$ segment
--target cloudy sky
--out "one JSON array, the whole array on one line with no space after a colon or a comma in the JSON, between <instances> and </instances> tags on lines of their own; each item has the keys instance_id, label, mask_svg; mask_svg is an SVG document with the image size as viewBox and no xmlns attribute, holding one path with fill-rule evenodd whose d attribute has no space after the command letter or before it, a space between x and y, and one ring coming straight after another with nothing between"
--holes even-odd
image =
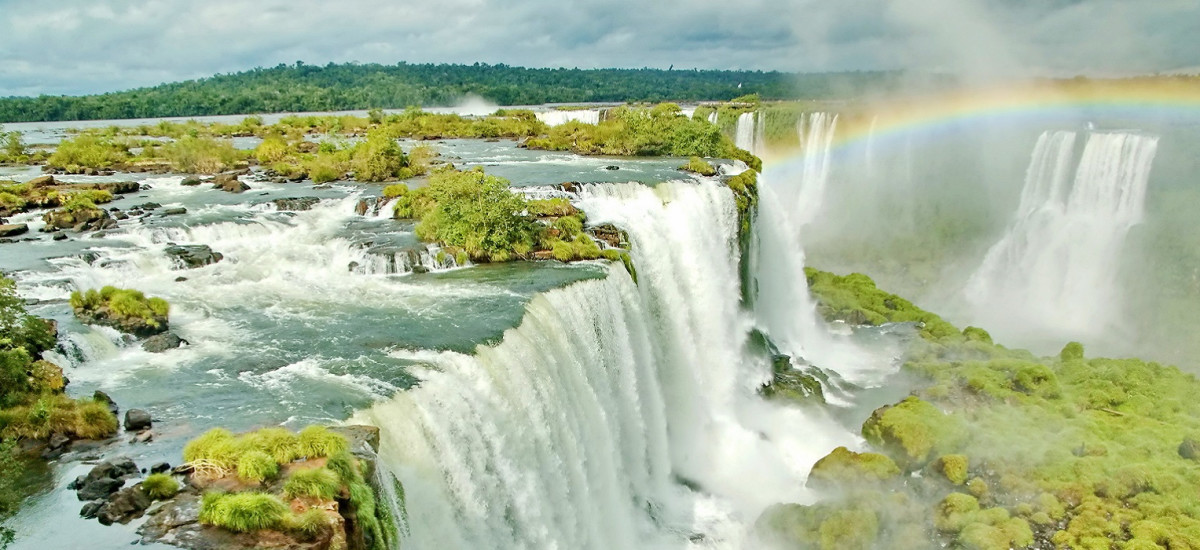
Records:
<instances>
[{"instance_id":1,"label":"cloudy sky","mask_svg":"<svg viewBox=\"0 0 1200 550\"><path fill-rule=\"evenodd\" d=\"M526 66L703 68L808 71L871 69L934 69L991 75L1027 73L1116 75L1166 71L1200 72L1200 0L738 0L580 0L257 0L253 2L226 0L0 0L0 96L105 92L283 63L374 62L484 62Z\"/></svg>"}]
</instances>

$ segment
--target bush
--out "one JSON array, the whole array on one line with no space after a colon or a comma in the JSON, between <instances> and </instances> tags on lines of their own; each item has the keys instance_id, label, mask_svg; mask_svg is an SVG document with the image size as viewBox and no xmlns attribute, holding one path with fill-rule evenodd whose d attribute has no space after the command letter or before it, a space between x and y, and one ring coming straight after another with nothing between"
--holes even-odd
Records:
<instances>
[{"instance_id":1,"label":"bush","mask_svg":"<svg viewBox=\"0 0 1200 550\"><path fill-rule=\"evenodd\" d=\"M322 467L295 471L289 476L284 485L283 491L289 498L304 497L311 497L326 500L330 500L336 497L341 491L342 482L334 472L327 468Z\"/></svg>"},{"instance_id":2,"label":"bush","mask_svg":"<svg viewBox=\"0 0 1200 550\"><path fill-rule=\"evenodd\" d=\"M43 440L56 433L77 439L101 439L109 437L116 433L118 425L117 418L107 409L107 404L91 400L73 400L62 394L45 394L38 396L27 396L28 402L0 410L0 438Z\"/></svg>"},{"instance_id":3,"label":"bush","mask_svg":"<svg viewBox=\"0 0 1200 550\"><path fill-rule=\"evenodd\" d=\"M231 142L224 140L219 140L208 137L196 137L186 136L162 147L160 152L165 159L169 161L174 170L187 173L208 174L215 174L232 168L244 158L244 154L233 147Z\"/></svg>"},{"instance_id":4,"label":"bush","mask_svg":"<svg viewBox=\"0 0 1200 550\"><path fill-rule=\"evenodd\" d=\"M162 473L149 475L141 484L142 490L144 494L154 500L160 500L172 498L180 491L180 484L173 478L169 475Z\"/></svg>"},{"instance_id":5,"label":"bush","mask_svg":"<svg viewBox=\"0 0 1200 550\"><path fill-rule=\"evenodd\" d=\"M237 476L244 481L259 483L277 476L279 472L279 465L274 458L261 450L251 450L241 454L237 461Z\"/></svg>"},{"instance_id":6,"label":"bush","mask_svg":"<svg viewBox=\"0 0 1200 550\"><path fill-rule=\"evenodd\" d=\"M298 443L300 456L311 458L333 456L348 449L348 442L344 437L329 430L325 426L313 425L300 430Z\"/></svg>"},{"instance_id":7,"label":"bush","mask_svg":"<svg viewBox=\"0 0 1200 550\"><path fill-rule=\"evenodd\" d=\"M352 154L351 166L356 180L377 182L395 179L401 175L402 169L408 166L408 159L394 139L384 130L372 130L368 135L365 141L355 147Z\"/></svg>"},{"instance_id":8,"label":"bush","mask_svg":"<svg viewBox=\"0 0 1200 550\"><path fill-rule=\"evenodd\" d=\"M386 198L394 198L403 196L408 194L409 190L408 186L404 184L392 184L394 185L389 185L384 188L382 194Z\"/></svg>"},{"instance_id":9,"label":"bush","mask_svg":"<svg viewBox=\"0 0 1200 550\"><path fill-rule=\"evenodd\" d=\"M697 156L692 156L687 163L679 168L681 170L698 174L704 176L713 176L717 174L717 170L712 164Z\"/></svg>"},{"instance_id":10,"label":"bush","mask_svg":"<svg viewBox=\"0 0 1200 550\"><path fill-rule=\"evenodd\" d=\"M109 139L85 133L71 139L63 140L47 160L49 166L74 172L78 172L82 168L106 169L127 162L129 158L128 148Z\"/></svg>"},{"instance_id":11,"label":"bush","mask_svg":"<svg viewBox=\"0 0 1200 550\"><path fill-rule=\"evenodd\" d=\"M289 511L288 507L276 496L264 493L252 492L231 494L210 492L203 495L199 517L201 523L224 528L234 532L250 532L266 529L274 529L280 526Z\"/></svg>"},{"instance_id":12,"label":"bush","mask_svg":"<svg viewBox=\"0 0 1200 550\"><path fill-rule=\"evenodd\" d=\"M185 446L183 453L184 461L190 463L202 460L210 462L219 467L227 469L236 468L239 455L234 436L231 432L223 428L213 428L200 436L188 442Z\"/></svg>"},{"instance_id":13,"label":"bush","mask_svg":"<svg viewBox=\"0 0 1200 550\"><path fill-rule=\"evenodd\" d=\"M244 449L252 449L260 451L271 457L277 464L285 464L293 461L301 457L300 441L296 434L284 428L274 427L276 428L265 428L244 434L238 438L238 447Z\"/></svg>"},{"instance_id":14,"label":"bush","mask_svg":"<svg viewBox=\"0 0 1200 550\"><path fill-rule=\"evenodd\" d=\"M319 508L310 508L299 514L289 516L285 522L287 530L293 533L302 541L314 541L332 528L332 522L329 514Z\"/></svg>"},{"instance_id":15,"label":"bush","mask_svg":"<svg viewBox=\"0 0 1200 550\"><path fill-rule=\"evenodd\" d=\"M529 251L536 241L539 230L534 221L523 215L527 208L527 200L509 190L507 180L486 174L481 170L463 172L446 170L435 173L431 178L429 185L408 195L410 210L421 219L416 228L419 237L464 250L475 260L503 261L516 255L519 247ZM399 201L396 207L397 216L401 213L402 205ZM421 204L427 197L428 203Z\"/></svg>"},{"instance_id":16,"label":"bush","mask_svg":"<svg viewBox=\"0 0 1200 550\"><path fill-rule=\"evenodd\" d=\"M548 199L539 199L528 201L528 214L539 217L555 217L574 216L580 212L565 198L552 198Z\"/></svg>"}]
</instances>

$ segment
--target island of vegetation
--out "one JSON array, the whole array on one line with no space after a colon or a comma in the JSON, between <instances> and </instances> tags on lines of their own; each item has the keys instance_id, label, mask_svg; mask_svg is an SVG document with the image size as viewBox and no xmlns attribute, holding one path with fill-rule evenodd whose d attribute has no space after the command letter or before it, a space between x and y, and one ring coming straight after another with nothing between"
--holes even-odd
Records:
<instances>
[{"instance_id":1,"label":"island of vegetation","mask_svg":"<svg viewBox=\"0 0 1200 550\"><path fill-rule=\"evenodd\" d=\"M995 344L986 331L973 327L961 329L897 296L882 291L864 274L839 275L808 269L809 282L824 318L857 324L912 323L920 330L902 370L920 381L910 397L875 411L861 428L870 450L858 453L841 447L814 465L807 484L827 497L814 505L781 504L768 509L757 522L760 534L789 548L812 549L928 548L930 540L965 549L1057 548L1145 550L1169 548L1200 548L1200 523L1194 489L1200 482L1200 407L1191 397L1200 387L1195 377L1172 367L1134 359L1087 358L1080 344L1068 343L1057 356L1043 357Z\"/></svg>"}]
</instances>

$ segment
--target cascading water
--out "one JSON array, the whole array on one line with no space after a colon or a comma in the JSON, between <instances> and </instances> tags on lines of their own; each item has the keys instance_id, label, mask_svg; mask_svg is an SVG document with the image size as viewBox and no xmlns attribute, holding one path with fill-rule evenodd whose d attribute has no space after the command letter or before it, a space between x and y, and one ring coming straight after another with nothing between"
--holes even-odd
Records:
<instances>
[{"instance_id":1,"label":"cascading water","mask_svg":"<svg viewBox=\"0 0 1200 550\"><path fill-rule=\"evenodd\" d=\"M1147 184L1159 140L1154 137L1125 133L1091 132L1077 163L1075 149L1077 135L1071 132L1046 132L1039 138L1032 156L1017 213L1007 232L987 253L983 261L966 286L966 296L978 315L997 327L1021 327L1072 336L1098 333L1119 316L1118 268L1124 242L1131 228L1142 220Z\"/></svg>"},{"instance_id":2,"label":"cascading water","mask_svg":"<svg viewBox=\"0 0 1200 550\"><path fill-rule=\"evenodd\" d=\"M738 117L735 132L735 145L740 148L757 155L763 151L765 143L765 127L762 123L761 118L761 112L755 111L743 113Z\"/></svg>"},{"instance_id":3,"label":"cascading water","mask_svg":"<svg viewBox=\"0 0 1200 550\"><path fill-rule=\"evenodd\" d=\"M803 480L809 466L833 445L854 443L852 437L815 412L783 407L761 400L755 391L769 377L769 365L745 349L752 320L740 309L736 212L731 191L712 180L667 183L651 188L637 184L591 185L581 190L579 204L593 223L613 223L629 232L638 283L616 265L605 279L582 282L538 296L528 305L523 322L496 345L479 347L474 356L442 352L399 352L409 358L427 363L420 386L358 415L382 428L381 465L403 483L406 503L405 548L534 549L745 548L748 524L770 503L805 501Z\"/></svg>"},{"instance_id":4,"label":"cascading water","mask_svg":"<svg viewBox=\"0 0 1200 550\"><path fill-rule=\"evenodd\" d=\"M537 112L535 116L540 121L550 126L556 126L564 124L571 121L576 121L588 124L599 124L601 117L601 110L558 110Z\"/></svg>"},{"instance_id":5,"label":"cascading water","mask_svg":"<svg viewBox=\"0 0 1200 550\"><path fill-rule=\"evenodd\" d=\"M838 115L819 112L803 114L797 126L801 147L801 159L799 163L791 163L771 168L774 175L767 180L781 183L776 188L777 198L786 210L796 232L814 221L821 211L831 174L832 142L837 129Z\"/></svg>"}]
</instances>

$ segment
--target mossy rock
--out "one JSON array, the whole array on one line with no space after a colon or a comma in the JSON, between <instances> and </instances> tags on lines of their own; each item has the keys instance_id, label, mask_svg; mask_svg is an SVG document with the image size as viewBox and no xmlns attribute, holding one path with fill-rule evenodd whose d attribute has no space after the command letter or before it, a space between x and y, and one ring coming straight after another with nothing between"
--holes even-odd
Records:
<instances>
[{"instance_id":1,"label":"mossy rock","mask_svg":"<svg viewBox=\"0 0 1200 550\"><path fill-rule=\"evenodd\" d=\"M70 303L76 316L82 320L89 323L109 326L142 337L147 337L166 332L169 328L168 319L169 305L164 299L147 297L140 291L106 286L98 291L94 289L72 293Z\"/></svg>"},{"instance_id":2,"label":"mossy rock","mask_svg":"<svg viewBox=\"0 0 1200 550\"><path fill-rule=\"evenodd\" d=\"M1200 440L1188 437L1190 438L1185 438L1178 448L1178 454L1183 458L1190 460L1200 460Z\"/></svg>"},{"instance_id":3,"label":"mossy rock","mask_svg":"<svg viewBox=\"0 0 1200 550\"><path fill-rule=\"evenodd\" d=\"M862 428L862 435L869 442L893 457L899 465L912 469L919 468L928 462L934 452L954 452L966 439L965 427L958 418L944 414L936 406L914 397L910 397L895 405L882 407L873 412Z\"/></svg>"},{"instance_id":4,"label":"mossy rock","mask_svg":"<svg viewBox=\"0 0 1200 550\"><path fill-rule=\"evenodd\" d=\"M822 383L814 373L801 370L793 367L789 357L785 355L778 355L773 358L773 380L760 390L763 396L769 399L780 399L802 404L806 404L815 402L826 403Z\"/></svg>"},{"instance_id":5,"label":"mossy rock","mask_svg":"<svg viewBox=\"0 0 1200 550\"><path fill-rule=\"evenodd\" d=\"M949 481L955 485L963 485L968 480L969 458L965 455L955 454L953 455L945 455L939 458L933 465L936 471Z\"/></svg>"},{"instance_id":6,"label":"mossy rock","mask_svg":"<svg viewBox=\"0 0 1200 550\"><path fill-rule=\"evenodd\" d=\"M760 538L774 542L781 548L808 550L867 550L875 547L880 533L880 520L875 511L865 506L805 506L797 504L783 504L769 507L756 522L755 529Z\"/></svg>"},{"instance_id":7,"label":"mossy rock","mask_svg":"<svg viewBox=\"0 0 1200 550\"><path fill-rule=\"evenodd\" d=\"M845 447L838 447L814 464L807 480L807 486L813 488L832 488L849 486L857 484L872 484L894 479L900 475L900 470L893 460L884 455L873 453L857 453L849 450Z\"/></svg>"}]
</instances>

